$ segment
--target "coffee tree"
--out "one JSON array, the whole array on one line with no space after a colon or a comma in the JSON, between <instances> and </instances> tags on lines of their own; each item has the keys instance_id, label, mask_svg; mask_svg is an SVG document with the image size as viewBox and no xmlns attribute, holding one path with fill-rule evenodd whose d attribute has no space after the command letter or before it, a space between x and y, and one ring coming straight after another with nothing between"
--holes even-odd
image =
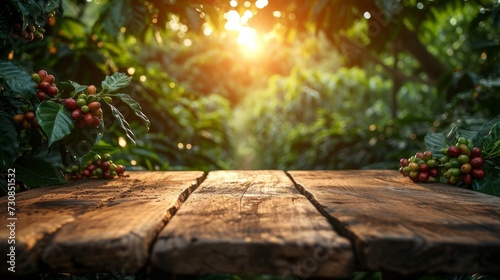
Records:
<instances>
[{"instance_id":1,"label":"coffee tree","mask_svg":"<svg viewBox=\"0 0 500 280\"><path fill-rule=\"evenodd\" d=\"M62 12L61 1L9 1L0 14L0 34L2 54L7 54L7 59L0 61L0 155L0 171L2 176L10 169L16 169L16 179L22 187L34 187L43 185L64 183L67 179L78 178L77 174L87 174L81 170L76 170L75 166L80 166L80 162L88 157L93 147L103 136L107 127L115 123L129 142L135 143L135 135L126 119L131 113L144 122L147 130L150 126L150 121L143 112L139 103L121 91L130 84L132 78L123 73L118 72L111 75L107 75L100 85L82 85L74 81L58 81L56 77L44 70L30 70L24 65L9 57L35 40L43 40L44 27L53 17ZM112 178L123 175L123 166L114 164L107 154L104 162L99 160L94 163L103 171L99 174L89 173L87 177ZM0 180L2 189L6 189L5 180ZM89 170L86 164L85 170Z\"/></svg>"}]
</instances>

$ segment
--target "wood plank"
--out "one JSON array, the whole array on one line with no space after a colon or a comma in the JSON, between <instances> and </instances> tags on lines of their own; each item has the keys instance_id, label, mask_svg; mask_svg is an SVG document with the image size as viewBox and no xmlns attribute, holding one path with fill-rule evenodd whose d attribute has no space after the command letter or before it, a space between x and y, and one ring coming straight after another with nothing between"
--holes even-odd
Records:
<instances>
[{"instance_id":1,"label":"wood plank","mask_svg":"<svg viewBox=\"0 0 500 280\"><path fill-rule=\"evenodd\" d=\"M132 273L143 267L149 259L150 246L159 231L187 197L197 186L204 176L203 172L194 171L182 172L128 172L129 177L111 180L82 180L59 186L42 187L17 194L16 201L16 273L21 274L37 273L41 271L72 272L91 272L116 270L121 273ZM5 239L7 235L5 227L0 228L0 244L3 253L6 246ZM4 261L0 269L2 274L8 270ZM6 214L3 210L0 217L6 221Z\"/></svg>"},{"instance_id":2,"label":"wood plank","mask_svg":"<svg viewBox=\"0 0 500 280\"><path fill-rule=\"evenodd\" d=\"M349 276L353 265L353 255L348 240L338 235L327 221L304 196L300 194L283 171L214 171L209 173L207 178L160 233L152 251L152 264L157 268L175 274L203 274L208 273L267 274L295 276L304 279L315 276L342 277Z\"/></svg>"},{"instance_id":3,"label":"wood plank","mask_svg":"<svg viewBox=\"0 0 500 280\"><path fill-rule=\"evenodd\" d=\"M288 171L302 193L306 195L321 212L330 219L334 226L352 241L360 269L379 270L387 270L405 274L422 272L431 273L500 273L500 198L445 184L436 183L416 184L392 170L353 170L349 171Z\"/></svg>"}]
</instances>

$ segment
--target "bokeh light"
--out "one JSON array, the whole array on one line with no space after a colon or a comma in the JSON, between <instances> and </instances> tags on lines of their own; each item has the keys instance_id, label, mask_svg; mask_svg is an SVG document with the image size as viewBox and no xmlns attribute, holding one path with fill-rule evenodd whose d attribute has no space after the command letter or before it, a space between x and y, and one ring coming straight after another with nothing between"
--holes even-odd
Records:
<instances>
[{"instance_id":1,"label":"bokeh light","mask_svg":"<svg viewBox=\"0 0 500 280\"><path fill-rule=\"evenodd\" d=\"M245 11L241 13L234 9L229 11L224 14L224 18L226 19L225 30L236 33L236 41L243 49L247 53L254 55L261 47L261 41L257 32L255 28L252 28L249 24L249 20L254 17L254 13L249 9L253 3L247 1L242 4L246 7ZM258 8L262 8L268 5L268 1L256 1L255 5ZM230 7L236 8L238 5L237 1L232 0L234 1L230 1ZM206 27L207 31L206 33L204 28L204 34L208 36L207 34L211 33L210 27ZM278 17L282 15L279 13Z\"/></svg>"}]
</instances>

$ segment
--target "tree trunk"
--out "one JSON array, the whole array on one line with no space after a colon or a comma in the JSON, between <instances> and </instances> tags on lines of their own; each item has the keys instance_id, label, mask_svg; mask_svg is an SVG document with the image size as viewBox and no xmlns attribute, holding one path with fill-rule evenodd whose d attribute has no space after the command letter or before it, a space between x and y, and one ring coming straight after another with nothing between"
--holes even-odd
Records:
<instances>
[{"instance_id":1,"label":"tree trunk","mask_svg":"<svg viewBox=\"0 0 500 280\"><path fill-rule=\"evenodd\" d=\"M398 40L399 45L402 49L407 51L417 59L420 63L422 71L427 75L430 80L434 82L440 77L449 71L448 67L445 66L439 59L429 52L424 44L418 39L418 35L413 31L409 30L404 24L401 24L401 29L399 33Z\"/></svg>"}]
</instances>

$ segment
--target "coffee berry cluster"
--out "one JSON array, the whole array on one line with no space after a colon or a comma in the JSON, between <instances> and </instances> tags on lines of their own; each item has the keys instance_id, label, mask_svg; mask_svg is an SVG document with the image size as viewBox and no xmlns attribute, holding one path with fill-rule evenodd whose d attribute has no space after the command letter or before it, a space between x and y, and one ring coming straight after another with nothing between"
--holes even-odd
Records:
<instances>
[{"instance_id":1,"label":"coffee berry cluster","mask_svg":"<svg viewBox=\"0 0 500 280\"><path fill-rule=\"evenodd\" d=\"M436 179L441 175L448 184L454 185L461 183L470 186L474 180L482 180L486 175L484 168L484 159L482 156L482 151L480 147L473 147L472 142L464 137L459 137L456 144L441 149L442 157L434 157L430 151L418 152L413 156L408 159L404 158L400 159L400 172L403 176L407 176L415 182L428 182L431 178Z\"/></svg>"},{"instance_id":2,"label":"coffee berry cluster","mask_svg":"<svg viewBox=\"0 0 500 280\"><path fill-rule=\"evenodd\" d=\"M16 114L12 116L12 119L15 124L21 127L22 130L26 130L30 128L31 127L37 128L40 126L37 119L34 111L29 109L26 105L22 105L21 109L23 113Z\"/></svg>"},{"instance_id":3,"label":"coffee berry cluster","mask_svg":"<svg viewBox=\"0 0 500 280\"><path fill-rule=\"evenodd\" d=\"M46 11L47 7L52 6L54 1L42 0L36 1L2 1L2 8L0 11L0 21L6 22L7 21L11 22L10 37L15 40L19 40L26 43L38 40L43 40L46 30L43 28L46 24L53 25L55 21L56 9L50 11ZM16 2L26 2L24 3L14 3ZM40 6L38 10L36 6Z\"/></svg>"},{"instance_id":4,"label":"coffee berry cluster","mask_svg":"<svg viewBox=\"0 0 500 280\"><path fill-rule=\"evenodd\" d=\"M102 155L96 154L90 159L81 165L75 164L68 166L65 170L65 176L67 180L71 179L76 180L86 178L90 178L111 179L120 177L124 177L125 167L122 165L118 165L113 162L110 155L106 153Z\"/></svg>"},{"instance_id":5,"label":"coffee berry cluster","mask_svg":"<svg viewBox=\"0 0 500 280\"><path fill-rule=\"evenodd\" d=\"M407 176L415 182L427 182L431 179L435 179L439 176L438 161L436 157L433 157L432 151L425 151L423 152L418 152L413 156L409 158L404 158L400 159L400 167L399 171L403 176Z\"/></svg>"},{"instance_id":6,"label":"coffee berry cluster","mask_svg":"<svg viewBox=\"0 0 500 280\"><path fill-rule=\"evenodd\" d=\"M52 74L48 74L46 70L40 70L36 73L33 73L31 77L34 82L35 82L37 91L37 96L40 101L42 101L55 97L58 93L59 91L55 83L55 78Z\"/></svg>"},{"instance_id":7,"label":"coffee berry cluster","mask_svg":"<svg viewBox=\"0 0 500 280\"><path fill-rule=\"evenodd\" d=\"M23 29L21 23L16 23L13 27L10 35L13 39L17 39L21 38L26 41L29 42L36 40L43 40L45 31L46 30L42 27L37 27L34 25L30 23Z\"/></svg>"},{"instance_id":8,"label":"coffee berry cluster","mask_svg":"<svg viewBox=\"0 0 500 280\"><path fill-rule=\"evenodd\" d=\"M441 156L441 163L443 167L443 177L447 179L447 183L454 185L461 181L467 185L471 185L474 179L480 180L486 176L483 166L484 164L484 160L482 156L482 151L480 147L473 147L471 150L467 144L468 140L464 138L460 138L456 145L445 148L442 149L443 158Z\"/></svg>"},{"instance_id":9,"label":"coffee berry cluster","mask_svg":"<svg viewBox=\"0 0 500 280\"><path fill-rule=\"evenodd\" d=\"M102 116L102 111L101 107L100 98L96 94L96 87L93 85L88 85L86 92L87 93L83 92L73 98L69 98L64 101L65 107L71 112L71 116L75 121L77 127L82 128L86 125L93 126L98 126L100 123L100 119Z\"/></svg>"},{"instance_id":10,"label":"coffee berry cluster","mask_svg":"<svg viewBox=\"0 0 500 280\"><path fill-rule=\"evenodd\" d=\"M100 102L102 99L109 103L112 103L112 98L108 96L101 97L97 93L97 88L93 85L89 85L86 90L75 95L74 97L65 99L56 98L59 92L59 91L55 83L55 77L47 72L46 70L40 70L31 76L36 85L37 92L37 96L40 101L49 100L51 99L63 103L64 105L69 111L73 120L78 128L82 128L87 125L97 127L100 123L100 119L102 119L102 111Z\"/></svg>"}]
</instances>

